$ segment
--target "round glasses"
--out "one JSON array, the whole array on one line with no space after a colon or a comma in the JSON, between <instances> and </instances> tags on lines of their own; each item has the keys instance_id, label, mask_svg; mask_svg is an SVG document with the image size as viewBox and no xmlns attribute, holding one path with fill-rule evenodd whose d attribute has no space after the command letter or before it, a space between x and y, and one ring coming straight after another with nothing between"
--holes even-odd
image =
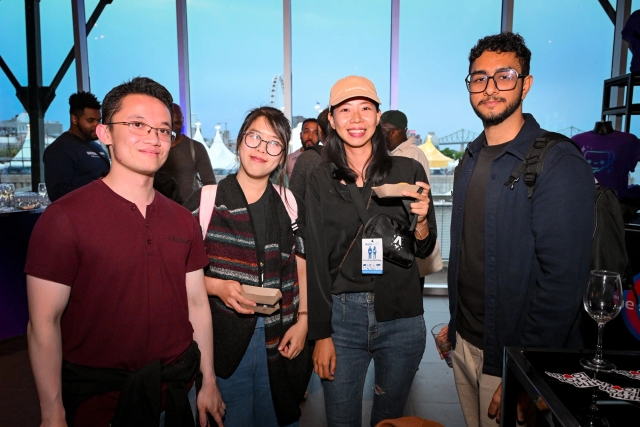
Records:
<instances>
[{"instance_id":1,"label":"round glasses","mask_svg":"<svg viewBox=\"0 0 640 427\"><path fill-rule=\"evenodd\" d=\"M469 93L480 93L485 91L489 83L489 80L493 79L496 88L500 91L509 91L515 88L519 79L528 76L526 75L520 75L515 69L507 69L496 72L493 76L489 76L484 72L476 72L468 75L465 80Z\"/></svg>"},{"instance_id":2,"label":"round glasses","mask_svg":"<svg viewBox=\"0 0 640 427\"><path fill-rule=\"evenodd\" d=\"M268 155L275 156L279 156L282 152L284 147L280 142L273 140L265 140L256 132L244 132L244 141L246 145L250 148L256 148L260 146L263 141L265 142L266 146L266 151Z\"/></svg>"},{"instance_id":3,"label":"round glasses","mask_svg":"<svg viewBox=\"0 0 640 427\"><path fill-rule=\"evenodd\" d=\"M105 125L114 125L116 124L127 125L130 133L140 136L145 136L150 134L151 130L155 130L157 136L160 141L165 142L172 142L175 138L176 134L172 130L172 129L160 127L160 128L153 127L145 123L141 122L112 122L110 123L105 123Z\"/></svg>"}]
</instances>

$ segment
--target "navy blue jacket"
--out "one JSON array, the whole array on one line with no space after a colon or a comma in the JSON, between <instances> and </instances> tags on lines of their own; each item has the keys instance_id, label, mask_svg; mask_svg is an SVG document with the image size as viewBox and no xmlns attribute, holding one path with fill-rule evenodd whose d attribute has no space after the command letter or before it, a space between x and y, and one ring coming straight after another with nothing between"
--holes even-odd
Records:
<instances>
[{"instance_id":1,"label":"navy blue jacket","mask_svg":"<svg viewBox=\"0 0 640 427\"><path fill-rule=\"evenodd\" d=\"M101 177L106 176L110 169L110 164L107 154L97 141L86 141L71 132L65 132L46 148L43 154L45 181L49 198L52 202L72 191L77 189Z\"/></svg>"},{"instance_id":2,"label":"navy blue jacket","mask_svg":"<svg viewBox=\"0 0 640 427\"><path fill-rule=\"evenodd\" d=\"M544 132L530 114L525 114L525 123L516 137L492 163L489 181L487 187L485 212L476 212L485 216L485 282L484 373L502 377L503 353L505 346L519 346L565 348L579 348L581 344L579 324L582 295L586 288L594 223L594 199L595 185L592 170L576 147L570 142L557 143L547 154L542 172L538 176L533 197L527 199L527 188L522 179L514 184L514 189L504 185L510 175L522 162L535 138ZM474 206L465 206L466 193L479 152L486 141L484 133L468 145L466 156L456 170L454 181L451 244L448 275L450 313L449 338L455 347L455 330L458 301L457 281L464 209L474 210Z\"/></svg>"}]
</instances>

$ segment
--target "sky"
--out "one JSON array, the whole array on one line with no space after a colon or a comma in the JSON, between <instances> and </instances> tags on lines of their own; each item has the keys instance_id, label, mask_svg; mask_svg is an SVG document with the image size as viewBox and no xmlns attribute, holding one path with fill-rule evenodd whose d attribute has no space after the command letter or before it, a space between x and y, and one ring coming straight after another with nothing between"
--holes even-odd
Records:
<instances>
[{"instance_id":1,"label":"sky","mask_svg":"<svg viewBox=\"0 0 640 427\"><path fill-rule=\"evenodd\" d=\"M217 123L228 129L234 138L246 113L252 108L269 104L273 78L283 74L283 25L281 0L187 0L191 95L191 112L197 114L205 137L213 138ZM500 32L501 0L401 0L398 108L408 115L409 128L424 136L431 131L441 138L463 128L478 133L483 129L469 104L464 79L468 71L468 52L480 37ZM533 114L542 126L554 132L571 126L588 131L600 117L603 80L610 76L614 27L597 0L515 0L514 31L522 34L532 52L531 73L534 77L533 88L524 103L524 110ZM331 86L338 79L351 74L364 75L375 83L385 111L389 106L391 0L292 0L292 47L293 115L316 116L315 105L326 106ZM178 100L178 81L175 0L114 0L105 10L88 37L91 90L101 99L113 86L138 75L150 77L165 85ZM73 44L70 0L41 0L43 83L48 85ZM27 85L24 0L0 0L3 29L0 33L0 53L22 85ZM62 82L45 118L68 124L68 96L76 90L74 63ZM8 79L0 72L0 120L9 119L23 110ZM85 0L87 19L99 0ZM278 85L276 103L282 104L283 93Z\"/></svg>"}]
</instances>

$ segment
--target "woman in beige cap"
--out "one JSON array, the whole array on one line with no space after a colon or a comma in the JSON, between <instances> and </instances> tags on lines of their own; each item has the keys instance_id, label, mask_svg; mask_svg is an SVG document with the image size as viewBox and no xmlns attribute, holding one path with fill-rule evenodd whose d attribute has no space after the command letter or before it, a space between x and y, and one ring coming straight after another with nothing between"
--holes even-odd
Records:
<instances>
[{"instance_id":1,"label":"woman in beige cap","mask_svg":"<svg viewBox=\"0 0 640 427\"><path fill-rule=\"evenodd\" d=\"M411 385L425 349L426 334L418 269L415 262L406 268L383 259L381 271L369 275L367 257L380 258L381 247L369 254L370 239L365 242L367 249L363 251L363 222L354 203L359 203L364 217L384 214L406 227L410 226L411 218L403 206L402 198L380 198L371 196L373 186L401 183L418 184L424 192L403 191L404 200L414 199L410 205L411 214L417 215L417 224L413 233L416 243L416 256L423 258L432 253L436 240L436 222L424 168L413 159L389 156L380 124L380 102L373 83L364 77L350 76L338 81L331 90L329 119L331 124L324 149L328 161L316 169L308 183L306 200L307 212L307 263L309 319L308 339L317 340L313 356L315 372L323 379L326 412L329 426L361 426L361 405L365 376L372 357L375 365L375 391L371 419L372 427L383 419L402 417Z\"/></svg>"}]
</instances>

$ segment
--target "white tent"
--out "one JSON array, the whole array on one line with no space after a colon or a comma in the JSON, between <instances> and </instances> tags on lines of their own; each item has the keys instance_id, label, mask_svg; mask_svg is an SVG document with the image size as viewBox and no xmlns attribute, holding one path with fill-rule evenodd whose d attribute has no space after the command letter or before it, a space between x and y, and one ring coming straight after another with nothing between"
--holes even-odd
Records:
<instances>
[{"instance_id":1,"label":"white tent","mask_svg":"<svg viewBox=\"0 0 640 427\"><path fill-rule=\"evenodd\" d=\"M200 121L196 122L196 130L192 139L195 141L199 142L206 146L205 141L200 129L201 125Z\"/></svg>"},{"instance_id":2,"label":"white tent","mask_svg":"<svg viewBox=\"0 0 640 427\"><path fill-rule=\"evenodd\" d=\"M299 122L296 127L292 129L291 140L289 141L289 145L288 154L294 153L302 147L302 143L300 138L300 134L302 130L302 122Z\"/></svg>"},{"instance_id":3,"label":"white tent","mask_svg":"<svg viewBox=\"0 0 640 427\"><path fill-rule=\"evenodd\" d=\"M211 147L207 150L210 158L213 169L228 170L232 170L237 168L237 160L235 155L225 146L220 133L220 126L216 126L216 133ZM199 132L199 125L196 131L196 137ZM196 138L194 135L194 141Z\"/></svg>"}]
</instances>

